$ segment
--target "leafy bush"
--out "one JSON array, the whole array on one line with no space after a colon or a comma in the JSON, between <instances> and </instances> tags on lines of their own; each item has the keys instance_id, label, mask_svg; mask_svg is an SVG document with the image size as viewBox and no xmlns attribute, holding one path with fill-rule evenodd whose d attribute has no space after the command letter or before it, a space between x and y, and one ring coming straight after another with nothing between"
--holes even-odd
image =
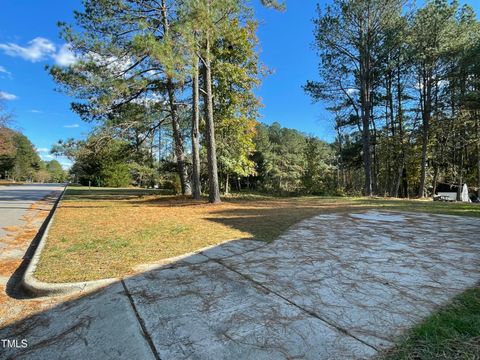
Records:
<instances>
[{"instance_id":1,"label":"leafy bush","mask_svg":"<svg viewBox=\"0 0 480 360\"><path fill-rule=\"evenodd\" d=\"M129 164L129 166L134 184L141 187L152 187L159 182L158 175L158 171L154 168L136 163Z\"/></svg>"},{"instance_id":2,"label":"leafy bush","mask_svg":"<svg viewBox=\"0 0 480 360\"><path fill-rule=\"evenodd\" d=\"M104 186L109 187L126 187L130 185L132 180L129 165L125 163L116 163L107 166L103 172Z\"/></svg>"},{"instance_id":3,"label":"leafy bush","mask_svg":"<svg viewBox=\"0 0 480 360\"><path fill-rule=\"evenodd\" d=\"M169 173L166 178L161 184L161 188L168 190L172 190L175 194L181 194L181 184L179 176L177 173Z\"/></svg>"}]
</instances>

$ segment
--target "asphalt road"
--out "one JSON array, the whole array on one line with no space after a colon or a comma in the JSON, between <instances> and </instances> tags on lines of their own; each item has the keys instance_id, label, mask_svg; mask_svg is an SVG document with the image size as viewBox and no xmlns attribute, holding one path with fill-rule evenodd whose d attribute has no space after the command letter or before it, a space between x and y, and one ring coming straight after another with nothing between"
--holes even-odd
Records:
<instances>
[{"instance_id":1,"label":"asphalt road","mask_svg":"<svg viewBox=\"0 0 480 360\"><path fill-rule=\"evenodd\" d=\"M24 185L10 185L8 186L0 185L0 239L6 235L4 227L17 226L22 226L25 222L22 218L33 203L43 198L54 191L60 191L64 188L62 184L26 184Z\"/></svg>"}]
</instances>

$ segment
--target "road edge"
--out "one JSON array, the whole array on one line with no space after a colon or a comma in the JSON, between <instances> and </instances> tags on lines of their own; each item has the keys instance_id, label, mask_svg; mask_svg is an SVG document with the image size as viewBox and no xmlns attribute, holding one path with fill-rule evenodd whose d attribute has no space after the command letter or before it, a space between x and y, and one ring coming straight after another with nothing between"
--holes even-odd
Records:
<instances>
[{"instance_id":1,"label":"road edge","mask_svg":"<svg viewBox=\"0 0 480 360\"><path fill-rule=\"evenodd\" d=\"M111 284L120 280L115 278L69 283L50 283L39 281L34 275L41 257L42 252L46 244L48 238L48 234L58 205L63 198L68 185L66 185L59 197L55 201L52 208L49 213L44 222L48 225L40 227L41 236L28 265L21 279L20 285L27 293L36 297L47 296L67 295L89 291Z\"/></svg>"}]
</instances>

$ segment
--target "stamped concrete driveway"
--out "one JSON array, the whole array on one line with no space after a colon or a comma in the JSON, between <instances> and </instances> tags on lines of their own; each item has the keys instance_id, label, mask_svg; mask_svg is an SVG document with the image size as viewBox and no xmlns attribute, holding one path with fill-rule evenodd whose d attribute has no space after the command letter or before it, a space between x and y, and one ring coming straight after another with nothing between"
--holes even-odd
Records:
<instances>
[{"instance_id":1,"label":"stamped concrete driveway","mask_svg":"<svg viewBox=\"0 0 480 360\"><path fill-rule=\"evenodd\" d=\"M4 348L4 357L32 359L74 358L81 359L188 359L359 359L374 356L379 350L389 347L400 334L455 295L480 280L480 219L435 215L368 211L363 213L321 215L299 223L271 244L248 241L233 241L185 258L159 268L152 268L95 293L72 301L8 327L0 330L0 339L28 339L28 347L24 349Z\"/></svg>"}]
</instances>

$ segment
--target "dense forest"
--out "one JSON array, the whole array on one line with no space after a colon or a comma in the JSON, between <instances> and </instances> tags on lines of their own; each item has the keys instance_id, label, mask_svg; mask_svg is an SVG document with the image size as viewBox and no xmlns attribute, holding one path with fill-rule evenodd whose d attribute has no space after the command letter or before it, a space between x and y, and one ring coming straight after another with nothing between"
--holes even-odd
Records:
<instances>
[{"instance_id":1,"label":"dense forest","mask_svg":"<svg viewBox=\"0 0 480 360\"><path fill-rule=\"evenodd\" d=\"M67 174L58 161L54 159L47 161L42 161L33 145L27 137L19 132L10 129L5 126L0 126L0 179L16 181L54 182L58 184L67 180ZM7 125L5 121L2 125Z\"/></svg>"},{"instance_id":2,"label":"dense forest","mask_svg":"<svg viewBox=\"0 0 480 360\"><path fill-rule=\"evenodd\" d=\"M400 197L414 196L423 197L434 193L438 183L474 185L480 192L480 120L478 113L480 102L480 27L473 9L467 5L459 8L457 0L450 3L444 0L427 1L423 8L412 10L404 0L354 1L339 0L320 10L315 23L315 43L320 59L320 80L307 82L305 89L315 100L328 102L335 117L338 136L335 144L339 158L338 167L342 174L342 186L347 189L359 190L358 178L362 179L364 193Z\"/></svg>"},{"instance_id":3,"label":"dense forest","mask_svg":"<svg viewBox=\"0 0 480 360\"><path fill-rule=\"evenodd\" d=\"M338 182L334 147L312 136L308 136L294 129L282 128L277 122L271 125L256 124L252 137L249 141L249 154L246 160L248 166L240 166L236 169L229 161L236 154L230 154L230 149L217 151L220 189L227 194L231 188L238 191L245 190L253 190L282 195L297 194L314 194L318 195L335 194L340 190L335 187ZM158 185L162 188L173 190L177 193L183 192L176 168L176 161L171 142L166 142L158 154L158 145L156 141L136 147L127 141L118 139L109 140L98 146L98 139L95 134L85 141L62 141L54 147L54 152L68 155L75 162L70 171L77 182L86 185L117 187L133 185L148 187ZM200 179L202 184L207 184L208 180L206 157L201 156ZM191 154L186 157L187 167L191 166Z\"/></svg>"},{"instance_id":4,"label":"dense forest","mask_svg":"<svg viewBox=\"0 0 480 360\"><path fill-rule=\"evenodd\" d=\"M405 197L432 195L439 183L460 184L467 183L480 192L480 120L478 116L480 68L480 27L472 8L443 0L427 1L423 8L414 8L407 0L336 0L329 6L319 6L312 39L319 55L319 77L307 82L304 87L313 100L327 103L334 119L337 137L332 144L277 124L266 125L259 122L260 100L254 92L269 71L260 61L258 54L257 24L250 2L238 0L215 1L137 0L84 0L84 10L75 13L76 24L61 24L61 33L80 61L69 67L52 66L49 70L60 90L75 98L72 108L82 119L95 125L87 140L64 139L54 146L53 153L70 157L74 163L71 172L79 182L107 186L137 185L170 187L179 193L198 199L201 193L208 193L210 202L220 202L220 192L246 189L285 194L357 194ZM263 0L263 5L282 10L283 4Z\"/></svg>"}]
</instances>

